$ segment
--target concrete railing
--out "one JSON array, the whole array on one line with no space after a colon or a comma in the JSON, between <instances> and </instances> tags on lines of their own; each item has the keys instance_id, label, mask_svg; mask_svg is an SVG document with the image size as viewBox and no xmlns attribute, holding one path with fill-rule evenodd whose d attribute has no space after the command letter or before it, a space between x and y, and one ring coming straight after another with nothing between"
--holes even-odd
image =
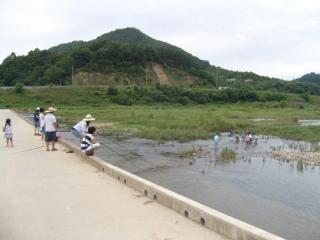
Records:
<instances>
[{"instance_id":1,"label":"concrete railing","mask_svg":"<svg viewBox=\"0 0 320 240\"><path fill-rule=\"evenodd\" d=\"M124 170L110 164L94 156L86 156L80 151L79 147L63 139L60 139L59 143L71 150L77 155L90 163L102 171L126 185L163 205L174 210L188 218L202 225L207 228L216 232L232 240L284 240L284 239L275 235L239 220L222 213L199 203L176 193ZM25 119L29 123L31 122Z\"/></svg>"}]
</instances>

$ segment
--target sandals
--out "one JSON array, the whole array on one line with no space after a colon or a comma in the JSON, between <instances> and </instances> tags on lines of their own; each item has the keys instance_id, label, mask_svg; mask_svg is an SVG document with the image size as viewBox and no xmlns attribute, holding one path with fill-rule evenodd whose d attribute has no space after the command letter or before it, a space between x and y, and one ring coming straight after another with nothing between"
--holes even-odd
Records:
<instances>
[{"instance_id":1,"label":"sandals","mask_svg":"<svg viewBox=\"0 0 320 240\"><path fill-rule=\"evenodd\" d=\"M50 150L52 151L57 151L59 149L54 148L52 149Z\"/></svg>"}]
</instances>

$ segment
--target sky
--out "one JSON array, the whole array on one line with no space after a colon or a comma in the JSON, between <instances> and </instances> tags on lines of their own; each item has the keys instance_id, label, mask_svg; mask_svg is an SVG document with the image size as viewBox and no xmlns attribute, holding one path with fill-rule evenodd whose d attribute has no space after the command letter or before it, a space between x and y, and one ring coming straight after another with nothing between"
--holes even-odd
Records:
<instances>
[{"instance_id":1,"label":"sky","mask_svg":"<svg viewBox=\"0 0 320 240\"><path fill-rule=\"evenodd\" d=\"M0 62L13 51L18 55L23 55L36 48L45 49L59 44L76 40L91 40L100 35L119 28L135 27L152 37L175 45L204 60L208 60L210 64L232 70L251 71L261 75L291 80L309 72L320 72L320 0L174 0L55 0L0 0Z\"/></svg>"}]
</instances>

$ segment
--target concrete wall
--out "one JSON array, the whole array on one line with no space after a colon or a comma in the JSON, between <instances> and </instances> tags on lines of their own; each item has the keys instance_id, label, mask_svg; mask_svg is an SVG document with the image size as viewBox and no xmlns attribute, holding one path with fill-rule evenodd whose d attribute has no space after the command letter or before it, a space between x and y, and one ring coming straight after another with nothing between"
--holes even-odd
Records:
<instances>
[{"instance_id":1,"label":"concrete wall","mask_svg":"<svg viewBox=\"0 0 320 240\"><path fill-rule=\"evenodd\" d=\"M227 215L199 203L160 186L144 179L112 165L94 156L87 157L80 151L79 147L63 139L58 142L72 151L78 156L119 181L141 193L153 200L158 202L163 205L174 210L188 218L202 225L207 228L223 235L232 240L284 240L282 238ZM30 123L26 118L25 120Z\"/></svg>"}]
</instances>

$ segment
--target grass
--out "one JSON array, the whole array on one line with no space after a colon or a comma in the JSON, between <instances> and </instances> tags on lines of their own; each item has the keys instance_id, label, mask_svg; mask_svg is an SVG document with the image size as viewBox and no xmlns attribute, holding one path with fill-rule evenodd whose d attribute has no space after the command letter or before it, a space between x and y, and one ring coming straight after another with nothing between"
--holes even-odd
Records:
<instances>
[{"instance_id":1,"label":"grass","mask_svg":"<svg viewBox=\"0 0 320 240\"><path fill-rule=\"evenodd\" d=\"M219 161L232 161L236 160L236 155L235 151L227 147L225 147L221 152L218 158Z\"/></svg>"},{"instance_id":2,"label":"grass","mask_svg":"<svg viewBox=\"0 0 320 240\"><path fill-rule=\"evenodd\" d=\"M178 157L183 158L188 158L197 157L202 156L200 155L204 153L203 152L202 148L197 148L193 146L192 149L186 150L181 152L177 154Z\"/></svg>"},{"instance_id":3,"label":"grass","mask_svg":"<svg viewBox=\"0 0 320 240\"><path fill-rule=\"evenodd\" d=\"M13 90L0 90L0 108L14 108L20 111L31 112L37 106L42 106L46 108L52 105L58 108L56 114L60 122L71 125L83 118L87 113L91 113L97 120L95 124L107 134L118 133L127 133L132 136L153 139L161 141L168 140L185 141L195 139L209 139L214 132L224 132L231 128L237 131L246 130L261 134L278 136L283 138L316 142L320 141L319 126L301 127L297 121L299 119L319 119L320 111L317 105L320 101L318 97L313 97L313 104L303 103L304 108L288 107L283 108L262 106L256 103L248 103L197 105L182 106L176 105L166 105L144 106L140 105L130 106L113 105L105 96L105 89L97 87L49 87L44 89L28 90L21 94L15 94ZM248 120L256 118L275 119L266 121L256 122ZM292 95L292 100L297 101L298 96Z\"/></svg>"}]
</instances>

